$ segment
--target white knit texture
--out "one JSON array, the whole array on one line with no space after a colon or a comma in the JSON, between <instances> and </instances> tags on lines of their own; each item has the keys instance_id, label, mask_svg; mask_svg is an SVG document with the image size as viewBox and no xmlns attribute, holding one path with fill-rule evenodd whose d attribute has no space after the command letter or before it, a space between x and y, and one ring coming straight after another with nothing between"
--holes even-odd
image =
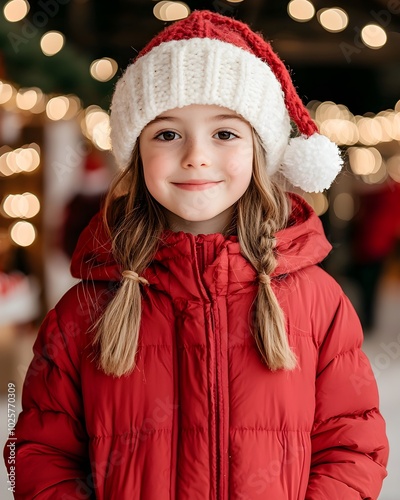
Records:
<instances>
[{"instance_id":1,"label":"white knit texture","mask_svg":"<svg viewBox=\"0 0 400 500\"><path fill-rule=\"evenodd\" d=\"M284 102L284 96L279 82L267 64L249 52L228 43L213 39L203 38L164 42L129 66L117 84L111 106L111 136L113 152L119 166L124 169L129 163L134 145L144 127L159 114L174 108L194 104L206 104L223 106L232 110L244 117L255 129L261 138L267 153L267 170L271 175L277 171L288 143L290 132L290 118Z\"/></svg>"},{"instance_id":2,"label":"white knit texture","mask_svg":"<svg viewBox=\"0 0 400 500\"><path fill-rule=\"evenodd\" d=\"M291 139L289 145L286 149L284 156L283 163L280 170L287 179L295 186L297 186L307 192L320 192L329 188L341 169L343 164L343 160L341 156L339 148L325 136L316 133L309 137L302 136Z\"/></svg>"}]
</instances>

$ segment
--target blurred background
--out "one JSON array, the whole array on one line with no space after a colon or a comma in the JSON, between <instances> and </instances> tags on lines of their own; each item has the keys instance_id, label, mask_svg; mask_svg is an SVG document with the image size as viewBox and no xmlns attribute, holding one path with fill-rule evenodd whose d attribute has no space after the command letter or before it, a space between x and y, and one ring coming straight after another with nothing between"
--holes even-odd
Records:
<instances>
[{"instance_id":1,"label":"blurred background","mask_svg":"<svg viewBox=\"0 0 400 500\"><path fill-rule=\"evenodd\" d=\"M114 0L12 0L1 3L0 16L0 377L1 443L7 438L7 388L10 381L16 385L16 405L19 412L22 383L32 355L32 346L44 315L74 283L69 272L70 258L80 232L98 209L116 169L110 150L108 109L114 85L124 69L151 37L172 21L186 17L193 9L209 9L247 22L254 30L262 32L291 70L293 79L300 95L322 132L340 146L346 159L345 168L329 191L315 195L303 194L320 216L334 250L323 265L341 284L359 314L365 333L364 349L372 364L380 389L382 412L386 419L391 447L389 471L380 500L399 500L400 435L398 429L400 403L400 151L400 0L307 1L231 0L190 1ZM7 488L5 466L1 463L0 498L13 498Z\"/></svg>"}]
</instances>

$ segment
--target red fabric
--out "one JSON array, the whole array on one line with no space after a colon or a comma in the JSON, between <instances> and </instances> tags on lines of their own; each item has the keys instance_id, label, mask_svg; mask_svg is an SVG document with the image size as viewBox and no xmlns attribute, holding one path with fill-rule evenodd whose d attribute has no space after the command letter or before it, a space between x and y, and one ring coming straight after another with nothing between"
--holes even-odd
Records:
<instances>
[{"instance_id":1,"label":"red fabric","mask_svg":"<svg viewBox=\"0 0 400 500\"><path fill-rule=\"evenodd\" d=\"M274 74L280 83L284 94L286 106L291 118L296 124L301 133L310 136L318 130L316 125L311 118L308 111L303 104L295 89L289 73L285 65L274 51L269 43L263 39L261 35L255 33L245 23L205 10L196 10L188 17L169 26L149 42L138 55L137 58L141 57L162 43L186 39L199 38L205 38L216 39L236 46L251 53L268 64Z\"/></svg>"},{"instance_id":2,"label":"red fabric","mask_svg":"<svg viewBox=\"0 0 400 500\"><path fill-rule=\"evenodd\" d=\"M354 222L355 230L354 229L353 245L354 257L357 263L366 263L387 259L395 248L396 242L400 241L400 183L394 182L388 182L372 191L363 194L360 199L360 208L357 214Z\"/></svg>"},{"instance_id":3,"label":"red fabric","mask_svg":"<svg viewBox=\"0 0 400 500\"><path fill-rule=\"evenodd\" d=\"M224 238L221 234L199 235L166 231L153 262L143 274L151 286L143 288L142 319L137 367L131 375L117 379L105 375L95 368L88 329L111 297L121 273L109 253L109 244L96 218L82 236L71 269L85 280L70 290L47 316L34 347L35 356L24 383L23 410L16 427L17 446L16 499L93 498L100 500L170 499L185 500L230 500L268 498L276 500L377 499L385 474L388 450L384 422L379 412L376 384L368 360L361 350L362 332L354 310L337 283L317 265L330 250L317 215L296 195L291 227L278 233L279 266L272 283L286 316L289 341L300 363L294 372L271 372L262 364L248 327L257 286L255 270L241 254L236 237Z\"/></svg>"}]
</instances>

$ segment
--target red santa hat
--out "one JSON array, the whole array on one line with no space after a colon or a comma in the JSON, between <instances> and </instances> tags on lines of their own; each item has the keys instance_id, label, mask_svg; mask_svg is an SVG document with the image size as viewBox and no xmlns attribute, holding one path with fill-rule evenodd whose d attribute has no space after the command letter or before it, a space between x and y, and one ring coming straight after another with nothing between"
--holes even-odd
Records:
<instances>
[{"instance_id":1,"label":"red santa hat","mask_svg":"<svg viewBox=\"0 0 400 500\"><path fill-rule=\"evenodd\" d=\"M247 120L260 136L266 152L267 172L272 175L279 171L295 186L309 192L318 192L328 188L340 171L343 163L338 147L326 137L319 134L316 126L295 90L287 68L272 49L271 45L242 22L208 11L194 11L190 16L167 27L142 50L117 83L111 106L111 136L114 155L120 168L126 168L129 163L134 145L144 127L158 115L173 108L196 104L218 105L231 109ZM297 131L292 131L292 124L296 125ZM291 138L294 132L298 133L296 137Z\"/></svg>"}]
</instances>

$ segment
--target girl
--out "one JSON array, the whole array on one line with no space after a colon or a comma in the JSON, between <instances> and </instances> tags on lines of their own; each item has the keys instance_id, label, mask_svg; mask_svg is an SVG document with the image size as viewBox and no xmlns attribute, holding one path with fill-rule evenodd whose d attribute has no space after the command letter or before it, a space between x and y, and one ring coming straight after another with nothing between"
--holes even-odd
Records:
<instances>
[{"instance_id":1,"label":"girl","mask_svg":"<svg viewBox=\"0 0 400 500\"><path fill-rule=\"evenodd\" d=\"M317 216L299 196L284 193L275 173L310 192L326 189L342 167L337 147L319 134L294 89L287 70L267 42L242 23L207 11L199 11L167 28L142 51L117 84L111 110L113 151L122 171L109 192L104 212L93 220L80 239L72 264L72 273L83 281L69 291L45 320L34 347L34 357L25 380L22 411L16 427L16 499L61 499L136 500L272 499L276 500L377 499L385 473L388 451L384 422L379 412L377 389L370 365L361 350L362 332L354 311L338 284L318 266L330 251ZM299 136L289 140L292 122Z\"/></svg>"}]
</instances>

